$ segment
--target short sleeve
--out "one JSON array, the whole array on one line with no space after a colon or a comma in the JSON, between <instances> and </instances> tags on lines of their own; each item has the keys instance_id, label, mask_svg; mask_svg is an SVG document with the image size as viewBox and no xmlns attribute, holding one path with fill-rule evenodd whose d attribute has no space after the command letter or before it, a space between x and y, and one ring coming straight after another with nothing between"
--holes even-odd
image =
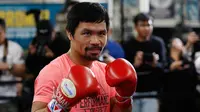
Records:
<instances>
[{"instance_id":1,"label":"short sleeve","mask_svg":"<svg viewBox=\"0 0 200 112\"><path fill-rule=\"evenodd\" d=\"M41 71L35 81L34 88L34 95L33 102L38 101L47 103L52 99L53 91L53 87L57 88L57 87L59 83L62 79L62 75L60 70L57 66L49 64L50 65L45 66Z\"/></svg>"},{"instance_id":2,"label":"short sleeve","mask_svg":"<svg viewBox=\"0 0 200 112\"><path fill-rule=\"evenodd\" d=\"M14 47L15 51L14 49L14 54L12 55L14 55L13 59L13 63L16 64L24 64L24 53L22 48L20 48L22 47L16 44L15 49Z\"/></svg>"}]
</instances>

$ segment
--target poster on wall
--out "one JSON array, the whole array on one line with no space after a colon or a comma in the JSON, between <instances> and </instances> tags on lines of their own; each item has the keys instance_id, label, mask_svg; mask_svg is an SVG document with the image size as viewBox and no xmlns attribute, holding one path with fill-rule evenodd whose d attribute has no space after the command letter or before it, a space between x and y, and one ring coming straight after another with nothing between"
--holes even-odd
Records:
<instances>
[{"instance_id":1,"label":"poster on wall","mask_svg":"<svg viewBox=\"0 0 200 112\"><path fill-rule=\"evenodd\" d=\"M198 21L199 19L199 1L197 0L187 0L186 3L185 7L186 9L186 19L190 21Z\"/></svg>"},{"instance_id":2,"label":"poster on wall","mask_svg":"<svg viewBox=\"0 0 200 112\"><path fill-rule=\"evenodd\" d=\"M80 2L96 2L101 4L104 8L108 9L108 0L77 0Z\"/></svg>"},{"instance_id":3,"label":"poster on wall","mask_svg":"<svg viewBox=\"0 0 200 112\"><path fill-rule=\"evenodd\" d=\"M53 25L55 25L55 17L57 13L58 12L63 8L63 4L59 4L51 3L53 4L48 3L44 4L34 3L14 4L10 4L9 3L5 4L0 4L0 18L4 18L6 21L7 28L6 33L7 38L11 40L15 41L21 45L24 49L27 49L29 44L35 35L36 31L36 27L34 18L33 14L27 14L27 10L28 11L31 9L37 9L41 10L40 17L41 19L45 19L50 20Z\"/></svg>"},{"instance_id":4,"label":"poster on wall","mask_svg":"<svg viewBox=\"0 0 200 112\"><path fill-rule=\"evenodd\" d=\"M133 21L132 21L134 16L139 13L138 5L138 1L136 0L123 0L124 8L124 21L122 22L124 22L123 26L124 24L124 36L123 40L125 41L129 39L128 38L131 34L132 36L133 30Z\"/></svg>"},{"instance_id":5,"label":"poster on wall","mask_svg":"<svg viewBox=\"0 0 200 112\"><path fill-rule=\"evenodd\" d=\"M174 18L175 12L175 8L174 10L175 5L174 4L174 0L150 0L150 14L156 19L167 19Z\"/></svg>"}]
</instances>

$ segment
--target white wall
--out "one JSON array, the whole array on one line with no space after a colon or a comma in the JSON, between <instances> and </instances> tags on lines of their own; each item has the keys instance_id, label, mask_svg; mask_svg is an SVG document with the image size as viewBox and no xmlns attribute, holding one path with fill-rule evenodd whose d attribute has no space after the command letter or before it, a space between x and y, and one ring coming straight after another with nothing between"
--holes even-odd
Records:
<instances>
[{"instance_id":1,"label":"white wall","mask_svg":"<svg viewBox=\"0 0 200 112\"><path fill-rule=\"evenodd\" d=\"M24 3L44 3L42 2L49 3L63 3L66 1L64 0L0 0L0 4L3 3L19 3L17 4Z\"/></svg>"},{"instance_id":2,"label":"white wall","mask_svg":"<svg viewBox=\"0 0 200 112\"><path fill-rule=\"evenodd\" d=\"M104 3L108 1L109 0L79 0L77 1L84 2L95 2Z\"/></svg>"}]
</instances>

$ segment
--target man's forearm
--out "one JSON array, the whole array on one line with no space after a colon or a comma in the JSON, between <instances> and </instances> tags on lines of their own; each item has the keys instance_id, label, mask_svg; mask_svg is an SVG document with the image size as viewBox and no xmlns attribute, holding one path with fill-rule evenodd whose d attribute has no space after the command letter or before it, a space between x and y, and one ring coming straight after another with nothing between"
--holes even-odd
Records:
<instances>
[{"instance_id":1,"label":"man's forearm","mask_svg":"<svg viewBox=\"0 0 200 112\"><path fill-rule=\"evenodd\" d=\"M31 111L34 112L49 112L47 108L45 108L35 111ZM69 110L64 111L67 112L69 112Z\"/></svg>"},{"instance_id":2,"label":"man's forearm","mask_svg":"<svg viewBox=\"0 0 200 112\"><path fill-rule=\"evenodd\" d=\"M48 107L37 109L39 108L33 108L32 106L32 111L30 112L49 112L49 111ZM71 108L69 109L65 109L64 112L70 112ZM63 112L63 110L61 111Z\"/></svg>"},{"instance_id":3,"label":"man's forearm","mask_svg":"<svg viewBox=\"0 0 200 112\"><path fill-rule=\"evenodd\" d=\"M130 106L126 108L122 108L115 104L113 107L111 112L132 112L132 105L128 105Z\"/></svg>"},{"instance_id":4,"label":"man's forearm","mask_svg":"<svg viewBox=\"0 0 200 112\"><path fill-rule=\"evenodd\" d=\"M126 108L121 108L116 105L113 106L115 107L113 107L111 112L132 112L132 106L130 104L130 107Z\"/></svg>"},{"instance_id":5,"label":"man's forearm","mask_svg":"<svg viewBox=\"0 0 200 112\"><path fill-rule=\"evenodd\" d=\"M115 97L111 98L110 102L111 100L111 112L132 112L132 100L130 99L127 100L122 102L117 101Z\"/></svg>"},{"instance_id":6,"label":"man's forearm","mask_svg":"<svg viewBox=\"0 0 200 112\"><path fill-rule=\"evenodd\" d=\"M23 74L24 76L25 70L25 65L23 64L14 64L10 71L11 71L12 74L16 76L20 76L20 78Z\"/></svg>"},{"instance_id":7,"label":"man's forearm","mask_svg":"<svg viewBox=\"0 0 200 112\"><path fill-rule=\"evenodd\" d=\"M49 112L47 108L45 108L35 111L31 111L34 112ZM70 112L70 110L65 110L65 112ZM127 112L129 112L128 110ZM113 110L113 112L114 112L114 111ZM125 112L126 112L126 111L125 110Z\"/></svg>"},{"instance_id":8,"label":"man's forearm","mask_svg":"<svg viewBox=\"0 0 200 112\"><path fill-rule=\"evenodd\" d=\"M42 108L44 109L35 110L37 111L31 111L34 112L48 112L47 108Z\"/></svg>"}]
</instances>

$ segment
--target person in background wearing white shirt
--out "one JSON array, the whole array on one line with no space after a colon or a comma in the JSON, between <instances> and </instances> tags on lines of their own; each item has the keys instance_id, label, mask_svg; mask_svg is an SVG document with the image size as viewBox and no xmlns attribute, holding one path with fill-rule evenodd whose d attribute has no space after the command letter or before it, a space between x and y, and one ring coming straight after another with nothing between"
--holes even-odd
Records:
<instances>
[{"instance_id":1,"label":"person in background wearing white shirt","mask_svg":"<svg viewBox=\"0 0 200 112\"><path fill-rule=\"evenodd\" d=\"M23 50L21 46L15 42L6 39L6 24L4 20L5 19L0 18L0 96L7 97L16 97L17 95L17 83L12 83L10 82L17 81L18 81L23 74L25 70L25 68L23 56ZM7 99L0 99L0 112L17 112L17 106L11 100Z\"/></svg>"}]
</instances>

